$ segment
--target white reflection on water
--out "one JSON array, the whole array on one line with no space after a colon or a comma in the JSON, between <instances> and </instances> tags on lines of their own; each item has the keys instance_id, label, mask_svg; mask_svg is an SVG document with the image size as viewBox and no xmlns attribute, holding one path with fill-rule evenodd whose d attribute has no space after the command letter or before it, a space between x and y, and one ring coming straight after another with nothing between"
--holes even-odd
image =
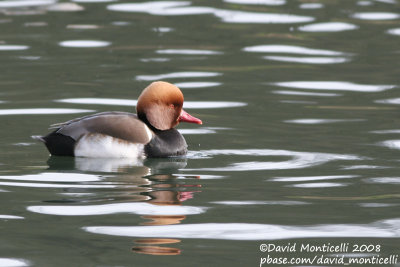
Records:
<instances>
[{"instance_id":1,"label":"white reflection on water","mask_svg":"<svg viewBox=\"0 0 400 267\"><path fill-rule=\"evenodd\" d=\"M399 105L400 103L400 98L393 98L389 99L385 99L373 101L376 103L387 104L394 104Z\"/></svg>"},{"instance_id":2,"label":"white reflection on water","mask_svg":"<svg viewBox=\"0 0 400 267\"><path fill-rule=\"evenodd\" d=\"M275 56L265 56L264 59L276 61L287 62L299 63L308 64L333 64L342 63L350 61L350 59L349 58L339 57L295 57Z\"/></svg>"},{"instance_id":3,"label":"white reflection on water","mask_svg":"<svg viewBox=\"0 0 400 267\"><path fill-rule=\"evenodd\" d=\"M173 225L153 226L102 226L82 227L85 231L98 234L133 237L184 238L211 239L236 240L271 240L286 239L303 238L356 237L396 238L400 237L400 231L398 226L400 223L400 219L395 218L376 222L368 224L326 224L303 226L264 224L236 223L210 223L188 224Z\"/></svg>"},{"instance_id":4,"label":"white reflection on water","mask_svg":"<svg viewBox=\"0 0 400 267\"><path fill-rule=\"evenodd\" d=\"M381 130L373 131L370 133L381 134L396 134L400 133L400 129L393 129L389 130Z\"/></svg>"},{"instance_id":5,"label":"white reflection on water","mask_svg":"<svg viewBox=\"0 0 400 267\"><path fill-rule=\"evenodd\" d=\"M219 18L224 22L233 23L295 23L309 22L314 20L314 18L309 16L303 16L288 14L267 13L238 11L221 9L210 7L202 7L190 6L191 2L187 1L156 1L152 2L134 3L119 4L115 4L107 6L107 9L114 11L127 12L140 12L147 13L152 15L171 16L190 15L211 14Z\"/></svg>"},{"instance_id":6,"label":"white reflection on water","mask_svg":"<svg viewBox=\"0 0 400 267\"><path fill-rule=\"evenodd\" d=\"M398 19L400 18L400 14L396 13L384 12L359 12L361 13L356 13L351 16L354 18L364 20L391 20Z\"/></svg>"},{"instance_id":7,"label":"white reflection on water","mask_svg":"<svg viewBox=\"0 0 400 267\"><path fill-rule=\"evenodd\" d=\"M211 87L215 87L221 85L221 83L219 82L182 82L180 83L175 83L175 85L182 89L189 88L200 88Z\"/></svg>"},{"instance_id":8,"label":"white reflection on water","mask_svg":"<svg viewBox=\"0 0 400 267\"><path fill-rule=\"evenodd\" d=\"M61 12L73 12L85 10L83 9L85 8L75 3L56 3L52 5L46 7L46 10L50 11Z\"/></svg>"},{"instance_id":9,"label":"white reflection on water","mask_svg":"<svg viewBox=\"0 0 400 267\"><path fill-rule=\"evenodd\" d=\"M325 93L307 92L299 91L281 90L276 90L272 92L276 94L286 95L290 95L307 96L315 96L328 97L341 96L341 94L331 93Z\"/></svg>"},{"instance_id":10,"label":"white reflection on water","mask_svg":"<svg viewBox=\"0 0 400 267\"><path fill-rule=\"evenodd\" d=\"M166 58L143 58L139 60L142 62L167 62L171 60L172 59Z\"/></svg>"},{"instance_id":11,"label":"white reflection on water","mask_svg":"<svg viewBox=\"0 0 400 267\"><path fill-rule=\"evenodd\" d=\"M396 35L400 35L400 28L396 28L394 29L390 29L386 32L389 34Z\"/></svg>"},{"instance_id":12,"label":"white reflection on water","mask_svg":"<svg viewBox=\"0 0 400 267\"><path fill-rule=\"evenodd\" d=\"M88 48L105 47L110 45L112 43L110 42L105 41L89 40L70 40L66 41L63 41L58 44L63 47L82 48Z\"/></svg>"},{"instance_id":13,"label":"white reflection on water","mask_svg":"<svg viewBox=\"0 0 400 267\"><path fill-rule=\"evenodd\" d=\"M30 206L27 208L29 211L43 214L67 216L80 216L99 215L123 213L146 215L182 215L203 214L207 209L207 207L186 206L164 205L156 205L140 202L131 202L127 203L106 204L100 205L91 205L57 206Z\"/></svg>"},{"instance_id":14,"label":"white reflection on water","mask_svg":"<svg viewBox=\"0 0 400 267\"><path fill-rule=\"evenodd\" d=\"M25 50L29 49L29 46L23 45L8 45L0 44L0 51L16 51Z\"/></svg>"},{"instance_id":15,"label":"white reflection on water","mask_svg":"<svg viewBox=\"0 0 400 267\"><path fill-rule=\"evenodd\" d=\"M309 204L309 203L301 201L214 201L216 202L211 202L209 203L218 204L232 206L251 205L282 205L286 206L297 205L304 205Z\"/></svg>"},{"instance_id":16,"label":"white reflection on water","mask_svg":"<svg viewBox=\"0 0 400 267\"><path fill-rule=\"evenodd\" d=\"M325 6L321 3L303 3L302 5L301 3L299 7L302 9L319 9L324 7Z\"/></svg>"},{"instance_id":17,"label":"white reflection on water","mask_svg":"<svg viewBox=\"0 0 400 267\"><path fill-rule=\"evenodd\" d=\"M298 184L288 185L289 187L306 188L324 188L339 187L346 186L349 184L347 183L324 183L320 182L322 183L306 183Z\"/></svg>"},{"instance_id":18,"label":"white reflection on water","mask_svg":"<svg viewBox=\"0 0 400 267\"><path fill-rule=\"evenodd\" d=\"M165 33L170 32L174 30L174 28L164 27L156 27L151 29L154 31L160 33Z\"/></svg>"},{"instance_id":19,"label":"white reflection on water","mask_svg":"<svg viewBox=\"0 0 400 267\"><path fill-rule=\"evenodd\" d=\"M309 152L299 152L284 150L260 149L245 149L241 150L228 149L224 150L208 150L198 151L203 157L207 157L221 155L225 155L230 156L231 160L235 160L232 156L254 156L259 157L261 156L266 157L271 156L275 157L277 156L288 157L292 159L280 161L263 161L237 162L225 167L191 169L182 169L182 171L245 171L268 170L293 169L312 167L326 163L335 160L360 160L360 157L353 155Z\"/></svg>"},{"instance_id":20,"label":"white reflection on water","mask_svg":"<svg viewBox=\"0 0 400 267\"><path fill-rule=\"evenodd\" d=\"M101 28L99 25L91 24L70 24L66 26L67 29L71 29L86 30L98 29Z\"/></svg>"},{"instance_id":21,"label":"white reflection on water","mask_svg":"<svg viewBox=\"0 0 400 267\"><path fill-rule=\"evenodd\" d=\"M346 166L341 169L346 170L350 170L367 169L382 169L391 168L386 166L369 165L353 165L351 166Z\"/></svg>"},{"instance_id":22,"label":"white reflection on water","mask_svg":"<svg viewBox=\"0 0 400 267\"><path fill-rule=\"evenodd\" d=\"M284 5L286 2L286 0L224 0L224 2L237 4L254 5Z\"/></svg>"},{"instance_id":23,"label":"white reflection on water","mask_svg":"<svg viewBox=\"0 0 400 267\"><path fill-rule=\"evenodd\" d=\"M271 84L282 87L297 88L317 90L334 90L347 91L368 92L379 92L391 89L395 87L395 85L374 85L358 84L350 82L334 81L291 81L287 82L281 82L271 83Z\"/></svg>"},{"instance_id":24,"label":"white reflection on water","mask_svg":"<svg viewBox=\"0 0 400 267\"><path fill-rule=\"evenodd\" d=\"M56 0L21 0L17 1L13 0L14 1L0 1L0 8L9 8L24 7L35 6L50 5L56 2Z\"/></svg>"},{"instance_id":25,"label":"white reflection on water","mask_svg":"<svg viewBox=\"0 0 400 267\"><path fill-rule=\"evenodd\" d=\"M88 3L96 3L111 2L115 2L119 0L72 0L72 2Z\"/></svg>"},{"instance_id":26,"label":"white reflection on water","mask_svg":"<svg viewBox=\"0 0 400 267\"><path fill-rule=\"evenodd\" d=\"M357 5L362 6L369 6L373 5L373 2L366 0L358 0L357 3Z\"/></svg>"},{"instance_id":27,"label":"white reflection on water","mask_svg":"<svg viewBox=\"0 0 400 267\"><path fill-rule=\"evenodd\" d=\"M214 72L176 72L174 73L170 73L155 75L140 75L136 76L136 80L150 81L166 79L173 78L187 78L208 77L213 77L222 75L222 73Z\"/></svg>"},{"instance_id":28,"label":"white reflection on water","mask_svg":"<svg viewBox=\"0 0 400 267\"><path fill-rule=\"evenodd\" d=\"M247 103L241 102L237 102L219 101L185 101L183 107L186 108L200 109L219 108L223 108L238 107L242 107L247 105Z\"/></svg>"},{"instance_id":29,"label":"white reflection on water","mask_svg":"<svg viewBox=\"0 0 400 267\"><path fill-rule=\"evenodd\" d=\"M400 140L386 140L388 141L384 141L380 143L380 145L393 149L400 149Z\"/></svg>"},{"instance_id":30,"label":"white reflection on water","mask_svg":"<svg viewBox=\"0 0 400 267\"><path fill-rule=\"evenodd\" d=\"M82 104L86 104L107 105L131 106L136 106L137 100L116 99L104 98L70 98L68 99L60 99L55 101L60 102L67 103ZM201 109L220 108L241 107L247 105L247 103L239 102L217 101L185 101L183 107L187 109Z\"/></svg>"},{"instance_id":31,"label":"white reflection on water","mask_svg":"<svg viewBox=\"0 0 400 267\"><path fill-rule=\"evenodd\" d=\"M64 99L54 100L57 102L67 103L78 104L86 104L103 105L107 105L128 106L136 106L137 102L137 100L118 99L108 98L66 98L68 99Z\"/></svg>"},{"instance_id":32,"label":"white reflection on water","mask_svg":"<svg viewBox=\"0 0 400 267\"><path fill-rule=\"evenodd\" d=\"M365 119L320 119L312 118L308 118L306 119L301 119L287 120L283 121L286 123L303 124L311 124L309 125L316 124L327 124L331 123L350 122L354 122L365 121Z\"/></svg>"},{"instance_id":33,"label":"white reflection on water","mask_svg":"<svg viewBox=\"0 0 400 267\"><path fill-rule=\"evenodd\" d=\"M369 183L384 184L400 185L400 177L378 177L376 178L371 178L365 179L363 180Z\"/></svg>"},{"instance_id":34,"label":"white reflection on water","mask_svg":"<svg viewBox=\"0 0 400 267\"><path fill-rule=\"evenodd\" d=\"M9 176L0 176L0 179L19 181L34 181L57 182L90 182L103 180L100 176L88 174L72 173L65 173L59 172L55 173L49 172L43 172L45 173L33 174L29 175Z\"/></svg>"},{"instance_id":35,"label":"white reflection on water","mask_svg":"<svg viewBox=\"0 0 400 267\"><path fill-rule=\"evenodd\" d=\"M249 52L272 53L283 53L294 54L309 55L313 55L334 56L345 55L345 53L331 50L314 49L305 47L298 46L284 45L259 45L255 46L251 46L243 48L243 51Z\"/></svg>"},{"instance_id":36,"label":"white reflection on water","mask_svg":"<svg viewBox=\"0 0 400 267\"><path fill-rule=\"evenodd\" d=\"M399 206L399 204L391 203L360 203L359 205L360 207L371 208L381 208L390 207Z\"/></svg>"},{"instance_id":37,"label":"white reflection on water","mask_svg":"<svg viewBox=\"0 0 400 267\"><path fill-rule=\"evenodd\" d=\"M68 184L60 184L52 183L54 184L46 183L34 183L14 182L0 182L0 185L4 186L21 187L42 188L112 188L121 187L121 186L106 184L72 184L74 183Z\"/></svg>"},{"instance_id":38,"label":"white reflection on water","mask_svg":"<svg viewBox=\"0 0 400 267\"><path fill-rule=\"evenodd\" d=\"M29 109L0 109L0 115L28 115L49 114L70 114L81 113L94 112L94 110L83 109L79 109L59 108L33 108Z\"/></svg>"},{"instance_id":39,"label":"white reflection on water","mask_svg":"<svg viewBox=\"0 0 400 267\"><path fill-rule=\"evenodd\" d=\"M0 214L0 219L8 220L11 219L24 219L24 217L12 215L4 215Z\"/></svg>"},{"instance_id":40,"label":"white reflection on water","mask_svg":"<svg viewBox=\"0 0 400 267\"><path fill-rule=\"evenodd\" d=\"M353 24L342 22L326 22L324 23L315 23L302 26L301 26L297 28L301 31L308 32L338 32L350 30L354 30L360 27L358 26Z\"/></svg>"},{"instance_id":41,"label":"white reflection on water","mask_svg":"<svg viewBox=\"0 0 400 267\"><path fill-rule=\"evenodd\" d=\"M17 267L30 266L30 265L29 261L24 260L20 259L10 258L0 258L0 267Z\"/></svg>"},{"instance_id":42,"label":"white reflection on water","mask_svg":"<svg viewBox=\"0 0 400 267\"><path fill-rule=\"evenodd\" d=\"M204 128L199 128L201 129L178 129L178 131L182 134L186 135L191 134L212 134L216 133L216 130Z\"/></svg>"},{"instance_id":43,"label":"white reflection on water","mask_svg":"<svg viewBox=\"0 0 400 267\"><path fill-rule=\"evenodd\" d=\"M156 50L156 53L161 54L173 54L192 55L216 55L223 54L222 52L210 50L204 50L186 49L164 49L160 50Z\"/></svg>"},{"instance_id":44,"label":"white reflection on water","mask_svg":"<svg viewBox=\"0 0 400 267\"><path fill-rule=\"evenodd\" d=\"M359 176L357 175L331 175L329 176L315 176L295 177L276 177L272 179L269 179L269 181L288 182L308 181L328 180L337 179L341 179L354 178Z\"/></svg>"}]
</instances>

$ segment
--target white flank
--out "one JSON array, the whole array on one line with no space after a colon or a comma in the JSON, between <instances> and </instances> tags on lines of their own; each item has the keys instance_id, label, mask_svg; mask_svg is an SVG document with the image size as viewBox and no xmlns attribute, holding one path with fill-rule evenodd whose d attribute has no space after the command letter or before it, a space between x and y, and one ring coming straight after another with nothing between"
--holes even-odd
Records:
<instances>
[{"instance_id":1,"label":"white flank","mask_svg":"<svg viewBox=\"0 0 400 267\"><path fill-rule=\"evenodd\" d=\"M97 134L86 134L79 139L76 145L75 150L75 156L79 157L98 158L144 158L144 144L136 144L120 139L105 135Z\"/></svg>"}]
</instances>

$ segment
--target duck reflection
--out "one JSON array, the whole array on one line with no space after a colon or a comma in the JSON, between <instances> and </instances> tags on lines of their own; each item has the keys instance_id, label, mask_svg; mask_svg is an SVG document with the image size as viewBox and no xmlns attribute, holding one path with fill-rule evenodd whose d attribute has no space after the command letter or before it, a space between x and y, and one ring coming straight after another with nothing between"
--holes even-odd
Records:
<instances>
[{"instance_id":1,"label":"duck reflection","mask_svg":"<svg viewBox=\"0 0 400 267\"><path fill-rule=\"evenodd\" d=\"M112 177L112 183L118 184L117 190L107 194L107 200L137 202L146 202L154 205L163 206L180 206L185 201L193 199L195 193L200 191L201 185L197 183L186 184L184 178L199 179L199 176L176 174L181 169L185 168L187 164L187 158L171 158L136 160L127 159L80 158L61 157L51 156L48 161L49 169L54 170L75 170L89 172L119 173ZM143 254L156 255L178 255L182 252L179 248L160 246L161 245L178 243L182 241L178 239L160 238L144 238L133 241L138 245L132 246L132 252ZM186 215L142 215L141 217L144 221L139 224L150 226L179 224L186 219Z\"/></svg>"},{"instance_id":2,"label":"duck reflection","mask_svg":"<svg viewBox=\"0 0 400 267\"><path fill-rule=\"evenodd\" d=\"M134 172L142 167L148 171L142 175L154 173L171 173L186 167L187 163L187 159L178 157L174 158L139 159L123 158L96 158L74 157L70 157L50 156L47 162L50 170L73 170L97 172L118 173L128 173Z\"/></svg>"},{"instance_id":3,"label":"duck reflection","mask_svg":"<svg viewBox=\"0 0 400 267\"><path fill-rule=\"evenodd\" d=\"M148 192L144 193L150 197L149 203L156 205L181 205L185 201L193 198L195 192L200 192L201 184L193 184L189 185L178 182L178 176L171 173L167 174L163 174L156 174L147 176L145 177L151 181L150 187L152 188ZM132 247L132 251L136 253L155 255L179 255L182 251L177 248L161 246L157 246L155 245L179 243L180 239L170 239L166 238L158 239L150 238L148 239L141 239L135 240L135 243L140 244L140 245ZM166 225L179 224L187 217L184 215L144 215L140 217L148 221L141 223L141 225ZM198 178L200 177L192 176L191 178Z\"/></svg>"}]
</instances>

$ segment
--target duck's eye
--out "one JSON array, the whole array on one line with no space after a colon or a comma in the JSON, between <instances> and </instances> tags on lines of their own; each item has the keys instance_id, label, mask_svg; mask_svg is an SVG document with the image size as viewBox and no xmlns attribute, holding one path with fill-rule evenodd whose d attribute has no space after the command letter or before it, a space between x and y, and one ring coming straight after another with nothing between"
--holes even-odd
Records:
<instances>
[{"instance_id":1,"label":"duck's eye","mask_svg":"<svg viewBox=\"0 0 400 267\"><path fill-rule=\"evenodd\" d=\"M175 107L175 105L173 104L169 104L169 108L174 109Z\"/></svg>"}]
</instances>

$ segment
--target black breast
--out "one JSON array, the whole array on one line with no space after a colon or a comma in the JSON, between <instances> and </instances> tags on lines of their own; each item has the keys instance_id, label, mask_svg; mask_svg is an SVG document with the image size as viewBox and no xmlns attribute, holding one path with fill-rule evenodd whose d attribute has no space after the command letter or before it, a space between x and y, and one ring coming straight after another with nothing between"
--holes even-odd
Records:
<instances>
[{"instance_id":1,"label":"black breast","mask_svg":"<svg viewBox=\"0 0 400 267\"><path fill-rule=\"evenodd\" d=\"M167 130L154 132L157 134L154 137L149 143L145 145L145 154L149 157L164 157L184 155L187 153L187 144L183 136L175 129L171 129Z\"/></svg>"}]
</instances>

